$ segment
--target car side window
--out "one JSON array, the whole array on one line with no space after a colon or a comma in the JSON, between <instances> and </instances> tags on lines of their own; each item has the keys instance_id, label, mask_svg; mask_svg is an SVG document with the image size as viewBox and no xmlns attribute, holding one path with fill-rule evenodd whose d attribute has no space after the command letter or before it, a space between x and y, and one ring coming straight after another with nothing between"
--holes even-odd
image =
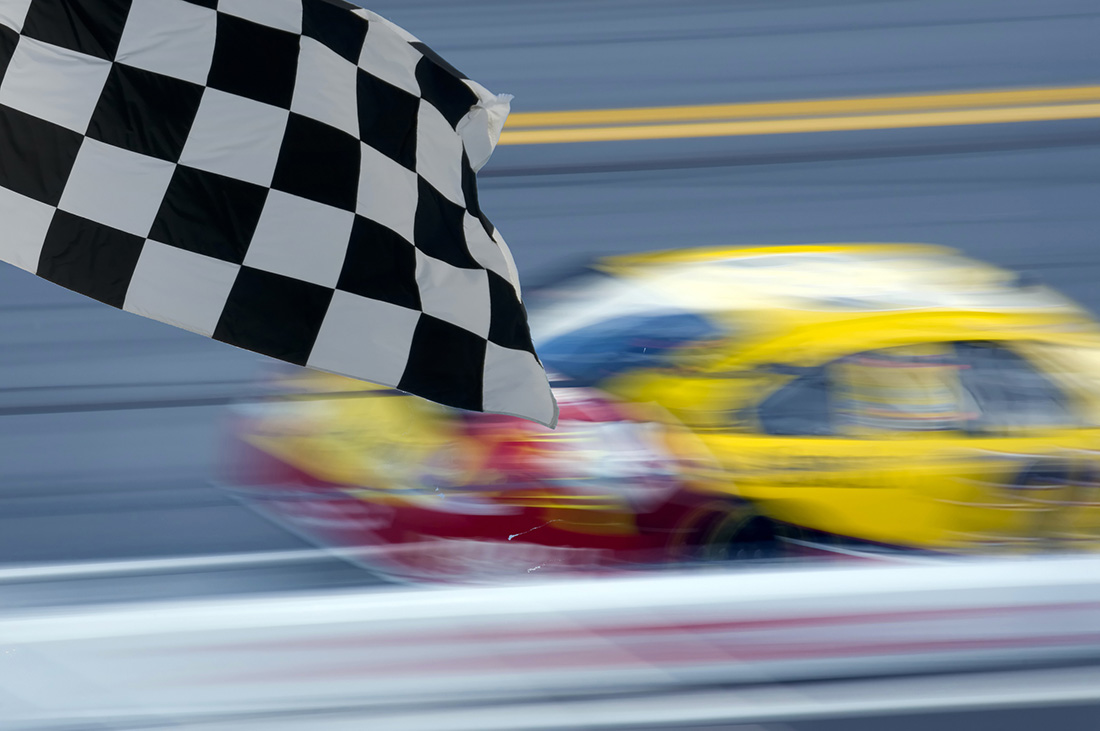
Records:
<instances>
[{"instance_id":1,"label":"car side window","mask_svg":"<svg viewBox=\"0 0 1100 731\"><path fill-rule=\"evenodd\" d=\"M1018 429L1071 426L1078 423L1069 399L1054 382L1023 357L1002 344L983 342L942 342L867 351L844 357L794 378L762 401L756 411L761 430L769 435L871 437L884 434L947 431L963 431L973 434L989 434Z\"/></svg>"},{"instance_id":2,"label":"car side window","mask_svg":"<svg viewBox=\"0 0 1100 731\"><path fill-rule=\"evenodd\" d=\"M998 344L975 342L956 343L956 350L962 369L960 373L962 384L975 402L977 415L968 428L977 431L997 431L1005 429L1070 426L1078 422L1068 398L1049 378L1019 354Z\"/></svg>"},{"instance_id":3,"label":"car side window","mask_svg":"<svg viewBox=\"0 0 1100 731\"><path fill-rule=\"evenodd\" d=\"M868 437L887 433L914 432L959 429L974 415L974 407L957 377L960 367L950 342L916 346L891 348L858 353L841 358L796 378L765 399L758 408L758 420L762 431L771 435Z\"/></svg>"},{"instance_id":4,"label":"car side window","mask_svg":"<svg viewBox=\"0 0 1100 731\"><path fill-rule=\"evenodd\" d=\"M874 436L880 434L962 430L976 415L975 404L961 383L960 374L965 366L959 362L953 342L894 347L857 353L834 362L829 367L836 421L839 431L851 436Z\"/></svg>"},{"instance_id":5,"label":"car side window","mask_svg":"<svg viewBox=\"0 0 1100 731\"><path fill-rule=\"evenodd\" d=\"M828 383L825 368L820 368L792 380L767 397L758 407L758 419L763 433L780 436L831 436L834 432L831 414Z\"/></svg>"}]
</instances>

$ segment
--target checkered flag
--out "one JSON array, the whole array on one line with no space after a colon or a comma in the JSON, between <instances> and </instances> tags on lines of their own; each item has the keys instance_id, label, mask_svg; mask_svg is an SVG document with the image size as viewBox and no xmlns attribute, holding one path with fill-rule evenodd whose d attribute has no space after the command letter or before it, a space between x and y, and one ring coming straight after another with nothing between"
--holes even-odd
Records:
<instances>
[{"instance_id":1,"label":"checkered flag","mask_svg":"<svg viewBox=\"0 0 1100 731\"><path fill-rule=\"evenodd\" d=\"M514 265L507 247L478 206L475 174L492 153L509 104L463 76L415 38L378 15L339 0L0 0L0 259L102 302L289 362L391 386L458 408L516 415L553 426L558 410L530 338Z\"/></svg>"}]
</instances>

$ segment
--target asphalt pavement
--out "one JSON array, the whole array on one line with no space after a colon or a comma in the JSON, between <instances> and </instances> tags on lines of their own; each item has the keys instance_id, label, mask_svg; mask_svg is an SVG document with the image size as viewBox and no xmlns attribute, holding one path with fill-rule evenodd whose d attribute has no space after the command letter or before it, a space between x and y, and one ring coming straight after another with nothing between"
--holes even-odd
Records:
<instances>
[{"instance_id":1,"label":"asphalt pavement","mask_svg":"<svg viewBox=\"0 0 1100 731\"><path fill-rule=\"evenodd\" d=\"M791 244L848 241L915 241L951 245L993 262L1033 273L1099 312L1097 236L1100 224L1100 119L1074 121L660 141L501 147L481 175L481 204L510 243L525 284L603 254L716 244ZM1099 83L1100 76L1100 11L1091 0L988 0L735 2L627 0L387 1L370 6L421 37L459 68L494 91L515 94L514 111L699 104ZM0 563L61 562L301 549L303 542L245 510L208 485L219 459L227 402L254 394L265 359L182 331L108 308L4 265L0 279ZM279 572L278 585L315 581L312 567ZM336 584L371 580L351 567L332 570Z\"/></svg>"},{"instance_id":2,"label":"asphalt pavement","mask_svg":"<svg viewBox=\"0 0 1100 731\"><path fill-rule=\"evenodd\" d=\"M481 175L481 205L509 242L526 285L601 255L689 246L894 241L944 244L1038 277L1100 313L1100 119L1073 121L678 140L500 147ZM369 6L419 36L458 68L494 91L514 94L516 112L844 97L1100 84L1100 9L1093 0L786 0L677 0L467 0L381 0ZM0 271L0 564L7 566L303 550L305 543L237 504L209 484L217 469L228 403L257 395L264 358L92 302L4 264ZM186 569L73 580L7 582L0 590L0 606L16 606L370 585L376 580L361 569L323 556L260 568ZM762 731L1095 729L1100 709L1095 704L973 711L938 711L696 727Z\"/></svg>"},{"instance_id":3,"label":"asphalt pavement","mask_svg":"<svg viewBox=\"0 0 1100 731\"><path fill-rule=\"evenodd\" d=\"M916 3L905 0L674 0L472 0L460 3L443 0L385 0L363 4L418 36L464 73L498 93L514 94L514 111L525 111L744 102L769 100L930 92L967 89L1096 83L1099 74L1095 39L1100 31L1100 12L1091 0L922 0Z\"/></svg>"}]
</instances>

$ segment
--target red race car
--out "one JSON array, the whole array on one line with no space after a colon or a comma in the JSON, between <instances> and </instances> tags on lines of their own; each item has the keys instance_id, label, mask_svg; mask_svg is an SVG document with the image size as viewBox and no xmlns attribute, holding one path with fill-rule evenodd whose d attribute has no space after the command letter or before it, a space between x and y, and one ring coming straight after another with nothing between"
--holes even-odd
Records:
<instances>
[{"instance_id":1,"label":"red race car","mask_svg":"<svg viewBox=\"0 0 1100 731\"><path fill-rule=\"evenodd\" d=\"M668 419L646 418L647 407L616 402L597 390L578 387L554 388L561 410L556 431L519 418L456 411L396 391L320 373L301 371L281 383L282 397L236 410L223 482L251 506L317 544L338 549L382 574L408 579L476 579L518 574L634 567L699 558L701 525L696 517L707 508L707 494L686 488L694 476L704 477L714 468L690 432L668 426Z\"/></svg>"}]
</instances>

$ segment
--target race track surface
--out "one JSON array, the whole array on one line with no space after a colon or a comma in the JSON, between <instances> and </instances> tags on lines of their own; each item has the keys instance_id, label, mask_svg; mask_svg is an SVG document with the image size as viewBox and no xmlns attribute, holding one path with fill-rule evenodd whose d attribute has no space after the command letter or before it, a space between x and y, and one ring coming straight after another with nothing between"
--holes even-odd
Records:
<instances>
[{"instance_id":1,"label":"race track surface","mask_svg":"<svg viewBox=\"0 0 1100 731\"><path fill-rule=\"evenodd\" d=\"M778 245L835 242L926 242L956 247L979 258L1035 276L1100 312L1100 118L1072 120L644 141L501 146L480 176L481 205L511 245L524 285L530 286L601 255L703 245ZM3 264L0 275L0 568L126 560L130 570L78 578L0 576L2 608L367 586L380 582L366 571L330 557L299 558L307 544L247 510L214 488L229 403L258 396L264 358L93 302ZM515 94L514 113L903 95L1100 84L1100 7L1092 0L739 0L730 3L707 0L382 0L369 6L420 37L457 67L495 92ZM1100 708L1092 703L1020 709L944 710L690 727L744 731L1096 729ZM261 566L204 564L204 555L270 553L290 557ZM167 569L181 557L195 562Z\"/></svg>"},{"instance_id":2,"label":"race track surface","mask_svg":"<svg viewBox=\"0 0 1100 731\"><path fill-rule=\"evenodd\" d=\"M630 142L501 146L481 175L481 204L509 242L526 285L601 255L688 246L909 240L950 245L987 260L1033 274L1099 312L1100 119ZM1091 0L987 0L734 2L630 0L474 0L470 2L386 0L370 7L415 33L459 68L494 91L515 94L514 112L891 95L1100 84L1100 11ZM4 264L0 274L0 564L134 559L303 549L303 542L243 509L207 484L217 465L227 403L256 395L263 358L88 301ZM297 565L254 576L258 588L356 584L373 580L357 568L322 561L327 569ZM198 579L172 590L159 585L149 591L187 594L203 583ZM228 584L241 590L252 586L245 572Z\"/></svg>"}]
</instances>

